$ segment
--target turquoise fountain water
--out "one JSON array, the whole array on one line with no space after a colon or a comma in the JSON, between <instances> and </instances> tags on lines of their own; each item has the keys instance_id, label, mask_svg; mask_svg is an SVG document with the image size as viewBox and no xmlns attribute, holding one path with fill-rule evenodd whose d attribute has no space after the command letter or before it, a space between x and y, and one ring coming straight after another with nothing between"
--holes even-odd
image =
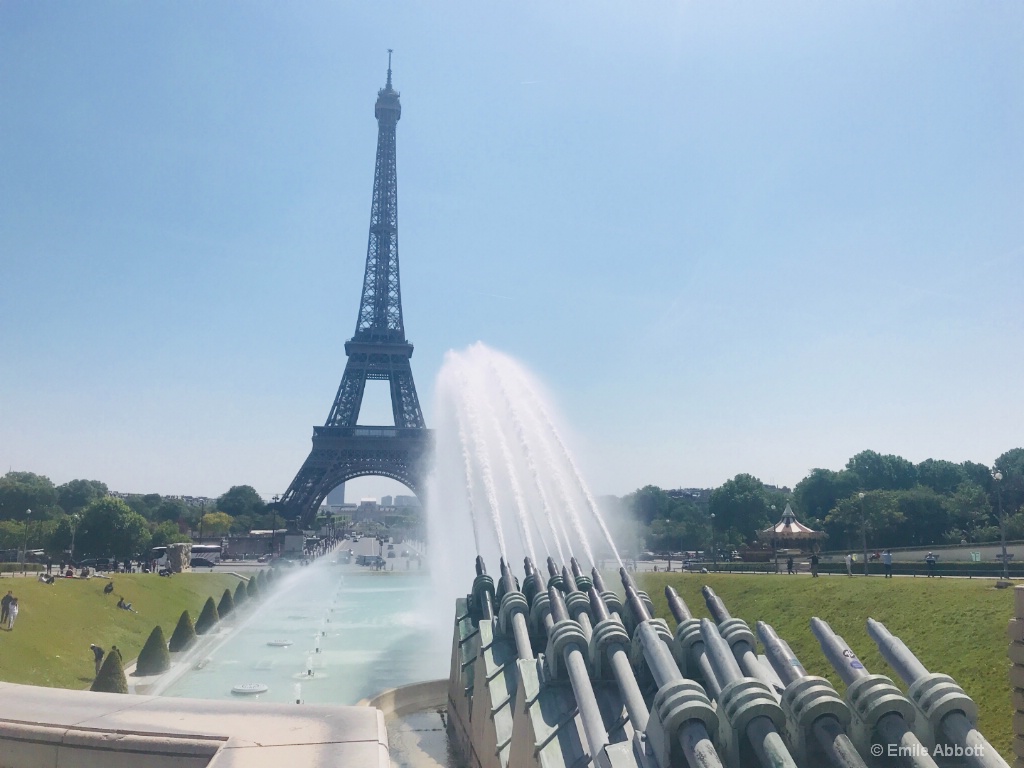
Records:
<instances>
[{"instance_id":1,"label":"turquoise fountain water","mask_svg":"<svg viewBox=\"0 0 1024 768\"><path fill-rule=\"evenodd\" d=\"M422 609L431 586L425 572L417 570L413 561L409 571L404 557L387 561L394 571L375 572L361 566L339 564L331 554L308 566L282 571L283 577L275 580L269 597L240 625L196 659L192 669L162 693L167 696L214 699L232 697L233 687L250 683L267 685L267 691L248 699L293 704L298 697L305 703L355 704L386 689L428 679L447 677L448 639Z\"/></svg>"}]
</instances>

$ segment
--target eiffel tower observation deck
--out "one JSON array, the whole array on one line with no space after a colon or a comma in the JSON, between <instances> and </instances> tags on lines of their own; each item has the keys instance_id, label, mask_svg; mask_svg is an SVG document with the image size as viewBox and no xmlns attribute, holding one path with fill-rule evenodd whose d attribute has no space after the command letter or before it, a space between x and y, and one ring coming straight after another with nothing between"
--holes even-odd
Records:
<instances>
[{"instance_id":1,"label":"eiffel tower observation deck","mask_svg":"<svg viewBox=\"0 0 1024 768\"><path fill-rule=\"evenodd\" d=\"M284 516L310 523L327 493L340 484L360 476L373 475L389 477L420 493L423 487L425 464L433 438L425 426L410 364L414 346L406 339L401 300L398 245L396 128L401 115L400 98L392 83L391 56L390 49L386 85L379 90L374 112L379 126L367 254L359 308L354 335L344 344L348 363L325 425L314 429L312 450L279 503ZM389 380L394 426L358 426L358 419L367 380Z\"/></svg>"}]
</instances>

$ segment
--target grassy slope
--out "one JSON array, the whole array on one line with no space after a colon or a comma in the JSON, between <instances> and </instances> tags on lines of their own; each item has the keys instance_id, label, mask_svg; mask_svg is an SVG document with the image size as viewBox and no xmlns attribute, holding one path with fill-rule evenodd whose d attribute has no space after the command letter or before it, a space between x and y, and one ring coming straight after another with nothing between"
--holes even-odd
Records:
<instances>
[{"instance_id":1,"label":"grassy slope","mask_svg":"<svg viewBox=\"0 0 1024 768\"><path fill-rule=\"evenodd\" d=\"M107 580L95 578L90 580L60 579L51 587L29 578L0 578L0 594L12 590L19 599L19 615L13 632L0 631L0 681L68 688L85 688L92 683L94 668L90 644L94 643L108 650L114 644L120 648L126 663L137 656L153 627L159 623L169 638L182 611L187 609L196 618L208 596L219 598L225 588L234 589L239 578L228 574L189 573L177 575L169 579L150 574L122 574L114 577L115 591L110 596L102 593ZM119 594L132 605L138 614L115 608Z\"/></svg>"},{"instance_id":2,"label":"grassy slope","mask_svg":"<svg viewBox=\"0 0 1024 768\"><path fill-rule=\"evenodd\" d=\"M1013 612L1013 589L995 590L990 580L903 578L892 579L833 576L814 579L804 576L686 575L644 574L639 585L650 593L659 617L665 618L674 630L675 624L667 608L663 590L667 583L676 588L696 617L709 617L700 589L706 583L723 599L733 616L746 620L753 630L757 619L771 624L790 645L809 673L825 676L842 692L845 688L826 660L808 625L811 615L826 620L848 643L872 673L883 673L905 688L883 659L864 628L867 617L875 618L904 641L930 671L950 674L979 705L979 728L1003 756L1011 754L1012 730L1006 629Z\"/></svg>"}]
</instances>

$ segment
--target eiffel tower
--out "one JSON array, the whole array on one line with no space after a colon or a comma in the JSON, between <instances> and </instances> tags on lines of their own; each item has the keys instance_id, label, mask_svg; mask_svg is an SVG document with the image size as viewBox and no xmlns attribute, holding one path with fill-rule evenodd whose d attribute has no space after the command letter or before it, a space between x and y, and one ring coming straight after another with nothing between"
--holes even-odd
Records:
<instances>
[{"instance_id":1,"label":"eiffel tower","mask_svg":"<svg viewBox=\"0 0 1024 768\"><path fill-rule=\"evenodd\" d=\"M432 444L432 433L425 426L410 366L413 345L406 340L401 302L397 230L396 125L402 112L398 93L392 86L391 49L385 87L379 90L374 112L379 126L367 255L361 298L354 336L344 345L348 363L325 426L313 428L312 450L282 498L279 506L285 518L297 518L305 525L311 523L321 502L333 488L348 480L367 475L385 476L399 481L418 494L423 491L427 457ZM356 426L367 380L389 380L394 426Z\"/></svg>"}]
</instances>

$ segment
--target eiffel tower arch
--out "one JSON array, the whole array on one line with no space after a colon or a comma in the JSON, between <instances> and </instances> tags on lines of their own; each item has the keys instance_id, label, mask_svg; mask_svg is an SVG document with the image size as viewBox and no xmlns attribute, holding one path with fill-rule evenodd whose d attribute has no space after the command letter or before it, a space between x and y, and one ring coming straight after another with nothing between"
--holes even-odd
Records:
<instances>
[{"instance_id":1,"label":"eiffel tower arch","mask_svg":"<svg viewBox=\"0 0 1024 768\"><path fill-rule=\"evenodd\" d=\"M308 526L326 495L341 483L370 474L394 479L421 496L433 441L431 432L425 426L411 369L413 346L405 337L399 274L397 211L396 128L401 112L399 93L392 87L391 50L385 87L379 90L375 106L378 134L367 256L355 334L344 346L348 362L325 426L313 428L312 450L278 504L285 517L296 518ZM395 426L357 426L366 380L388 380Z\"/></svg>"}]
</instances>

